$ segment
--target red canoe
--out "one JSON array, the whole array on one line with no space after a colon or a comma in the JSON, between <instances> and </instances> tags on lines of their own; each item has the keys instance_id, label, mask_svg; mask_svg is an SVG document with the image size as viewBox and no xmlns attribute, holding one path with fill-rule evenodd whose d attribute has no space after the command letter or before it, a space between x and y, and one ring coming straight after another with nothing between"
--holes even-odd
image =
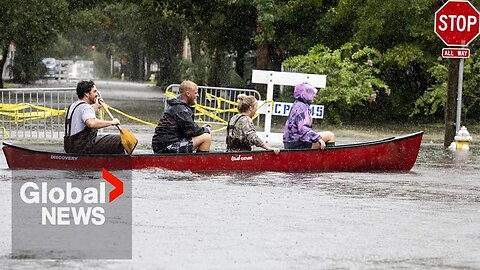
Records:
<instances>
[{"instance_id":1,"label":"red canoe","mask_svg":"<svg viewBox=\"0 0 480 270\"><path fill-rule=\"evenodd\" d=\"M3 150L10 169L45 169L68 170L97 170L104 168L111 170L158 168L169 170L201 172L224 171L222 172L261 171L302 172L333 172L337 171L352 172L383 171L410 171L417 158L422 138L424 132L418 132L412 134L375 141L361 143L341 145L323 150L283 150L277 155L270 151L237 152L233 153L218 152L185 154L141 154L129 156L125 155L78 155L34 150L4 143Z\"/></svg>"}]
</instances>

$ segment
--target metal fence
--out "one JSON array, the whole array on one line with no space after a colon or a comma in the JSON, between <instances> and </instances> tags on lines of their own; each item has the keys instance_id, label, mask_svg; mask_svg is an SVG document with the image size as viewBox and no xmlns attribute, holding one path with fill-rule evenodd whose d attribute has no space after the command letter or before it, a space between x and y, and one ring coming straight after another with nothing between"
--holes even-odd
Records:
<instances>
[{"instance_id":1,"label":"metal fence","mask_svg":"<svg viewBox=\"0 0 480 270\"><path fill-rule=\"evenodd\" d=\"M64 134L64 123L66 110L70 104L77 100L75 88L11 88L7 89L0 89L0 137L5 138L22 138L43 139L47 140L52 139L58 140L63 138ZM257 100L262 100L261 95L256 90L217 87L199 86L199 93L198 104L203 105L207 114L202 114L197 111L201 122L224 125L227 121L237 113L236 105L231 102L236 102L236 97L240 94L255 96ZM179 92L179 84L172 84L165 91L170 92L178 96ZM256 123L258 125L260 120L258 117ZM165 108L167 106L165 98Z\"/></svg>"},{"instance_id":2,"label":"metal fence","mask_svg":"<svg viewBox=\"0 0 480 270\"><path fill-rule=\"evenodd\" d=\"M236 106L230 102L236 102L238 94L243 94L253 96L258 100L263 100L260 94L257 90L247 89L229 88L221 87L198 86L198 90L199 96L197 100L198 104L205 106L210 114L204 115L206 114L199 113L198 108L196 115L201 114L199 121L201 122L213 124L224 124L237 113ZM166 93L171 92L179 96L179 84L172 84L167 87ZM164 109L168 106L165 99ZM259 123L259 117L257 117L257 126ZM223 119L225 121L220 121L219 119Z\"/></svg>"},{"instance_id":3,"label":"metal fence","mask_svg":"<svg viewBox=\"0 0 480 270\"><path fill-rule=\"evenodd\" d=\"M64 113L70 104L77 100L75 88L12 88L10 89L0 89L1 96L0 113L0 135L4 138L26 138L49 139L59 139L64 137L64 123L65 115Z\"/></svg>"}]
</instances>

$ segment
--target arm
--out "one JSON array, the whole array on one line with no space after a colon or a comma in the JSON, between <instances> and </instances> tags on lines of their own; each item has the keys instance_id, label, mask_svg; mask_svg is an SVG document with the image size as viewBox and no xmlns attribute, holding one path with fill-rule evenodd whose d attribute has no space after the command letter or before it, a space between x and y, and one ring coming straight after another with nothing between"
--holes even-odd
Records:
<instances>
[{"instance_id":1,"label":"arm","mask_svg":"<svg viewBox=\"0 0 480 270\"><path fill-rule=\"evenodd\" d=\"M264 143L261 147L266 150L269 150L274 151L275 154L278 154L280 151L280 149L278 148L271 147L268 145Z\"/></svg>"},{"instance_id":2,"label":"arm","mask_svg":"<svg viewBox=\"0 0 480 270\"><path fill-rule=\"evenodd\" d=\"M247 141L252 145L254 145L261 148L264 143L258 136L254 127L252 119L247 116L248 117L242 117L245 118L239 121L240 122L237 126L241 127L243 133Z\"/></svg>"},{"instance_id":3,"label":"arm","mask_svg":"<svg viewBox=\"0 0 480 270\"><path fill-rule=\"evenodd\" d=\"M95 111L93 111L97 108L94 106L85 105L82 109L82 120L88 128L98 129L110 126L119 124L119 120L118 119L114 119L110 121L101 120L96 118L95 113Z\"/></svg>"},{"instance_id":4,"label":"arm","mask_svg":"<svg viewBox=\"0 0 480 270\"><path fill-rule=\"evenodd\" d=\"M94 118L90 118L85 121L85 125L90 128L94 129L98 129L102 128L119 124L119 120L117 119L116 118L110 121L101 120Z\"/></svg>"},{"instance_id":5,"label":"arm","mask_svg":"<svg viewBox=\"0 0 480 270\"><path fill-rule=\"evenodd\" d=\"M199 136L205 133L210 133L210 130L206 127L201 127L196 124L193 119L191 114L187 111L189 109L187 109L180 111L177 115L177 124L178 126L185 135L189 137L194 137Z\"/></svg>"},{"instance_id":6,"label":"arm","mask_svg":"<svg viewBox=\"0 0 480 270\"><path fill-rule=\"evenodd\" d=\"M300 138L304 141L311 142L315 143L321 140L321 136L320 133L315 132L311 127L312 124L311 119L309 115L309 111L308 110L297 116L297 120L296 118L299 134L301 135Z\"/></svg>"},{"instance_id":7,"label":"arm","mask_svg":"<svg viewBox=\"0 0 480 270\"><path fill-rule=\"evenodd\" d=\"M271 147L265 143L260 139L256 133L253 123L253 122L249 117L247 121L247 124L243 125L243 131L245 135L246 133L247 140L253 144L258 147L261 147L266 150L271 150L275 152L277 155L280 151L280 149Z\"/></svg>"},{"instance_id":8,"label":"arm","mask_svg":"<svg viewBox=\"0 0 480 270\"><path fill-rule=\"evenodd\" d=\"M321 136L321 134L316 132L311 129L311 120L308 109L306 112L298 117L300 119L298 122L299 133L302 134L300 138L304 141L311 142L314 144L319 144L318 148L323 149L327 146L326 145Z\"/></svg>"}]
</instances>

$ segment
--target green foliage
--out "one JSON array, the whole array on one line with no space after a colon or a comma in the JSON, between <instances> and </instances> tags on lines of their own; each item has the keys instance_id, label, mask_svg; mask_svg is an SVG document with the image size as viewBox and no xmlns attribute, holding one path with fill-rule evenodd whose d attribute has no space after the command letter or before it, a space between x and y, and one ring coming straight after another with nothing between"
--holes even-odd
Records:
<instances>
[{"instance_id":1,"label":"green foliage","mask_svg":"<svg viewBox=\"0 0 480 270\"><path fill-rule=\"evenodd\" d=\"M74 45L71 41L67 39L62 35L58 34L56 39L52 44L52 45L45 50L44 55L49 57L53 57L59 59L69 59L77 53L74 49Z\"/></svg>"},{"instance_id":2,"label":"green foliage","mask_svg":"<svg viewBox=\"0 0 480 270\"><path fill-rule=\"evenodd\" d=\"M245 82L242 77L240 77L238 73L232 68L230 68L226 73L223 79L222 86L236 88L245 88Z\"/></svg>"},{"instance_id":3,"label":"green foliage","mask_svg":"<svg viewBox=\"0 0 480 270\"><path fill-rule=\"evenodd\" d=\"M429 42L436 37L432 30L432 25L436 2L435 0L406 0L402 1L392 0L342 0L337 5L333 18L335 22L344 24L348 29L352 29L352 40L356 41L363 44L377 48L381 51L385 51L396 44L413 42L420 44L427 40Z\"/></svg>"},{"instance_id":4,"label":"green foliage","mask_svg":"<svg viewBox=\"0 0 480 270\"><path fill-rule=\"evenodd\" d=\"M390 65L395 65L401 68L405 68L416 62L424 62L426 56L423 50L414 44L407 44L403 43L395 46L389 49L384 53L383 58L384 62Z\"/></svg>"},{"instance_id":5,"label":"green foliage","mask_svg":"<svg viewBox=\"0 0 480 270\"><path fill-rule=\"evenodd\" d=\"M256 34L255 39L256 43L260 44L264 43L268 43L275 40L274 24L278 18L276 17L281 15L282 5L277 4L275 0L254 0L253 3L255 6L258 13L257 21L259 28Z\"/></svg>"},{"instance_id":6,"label":"green foliage","mask_svg":"<svg viewBox=\"0 0 480 270\"><path fill-rule=\"evenodd\" d=\"M213 64L210 58L206 55L202 55L199 59L199 61L195 63L190 60L184 60L180 61L180 70L181 78L179 78L179 81L186 79L194 81L200 85L207 85L208 80L211 75L211 71Z\"/></svg>"},{"instance_id":7,"label":"green foliage","mask_svg":"<svg viewBox=\"0 0 480 270\"><path fill-rule=\"evenodd\" d=\"M0 16L3 20L0 24L0 46L2 50L6 50L12 41L16 47L16 56L13 69L15 79L19 82L26 83L31 81L41 74L42 70L40 62L43 52L50 46L52 41L56 38L57 34L64 29L67 13L67 2L64 0L33 0L29 1L16 1L14 4L7 1L1 1L0 6Z\"/></svg>"},{"instance_id":8,"label":"green foliage","mask_svg":"<svg viewBox=\"0 0 480 270\"><path fill-rule=\"evenodd\" d=\"M427 71L437 80L437 84L435 84L426 91L420 98L415 101L415 108L412 115L419 114L423 112L424 115L432 115L436 113L439 109L443 109L445 103L447 98L447 85L448 69L444 64L438 63Z\"/></svg>"},{"instance_id":9,"label":"green foliage","mask_svg":"<svg viewBox=\"0 0 480 270\"><path fill-rule=\"evenodd\" d=\"M463 86L465 90L463 93L463 111L465 114L465 118L469 119L480 120L480 62L479 58L480 56L478 52L475 52L466 62L465 66L464 77L464 82Z\"/></svg>"},{"instance_id":10,"label":"green foliage","mask_svg":"<svg viewBox=\"0 0 480 270\"><path fill-rule=\"evenodd\" d=\"M126 58L128 62L129 78L144 79L143 61L157 62L160 69L157 78L160 84L169 84L187 77L205 85L244 85L250 74L244 71L255 65L276 70L287 56L294 56L285 61L284 66L299 71L327 75L327 88L321 90L316 101L328 105L329 113L339 121L347 116L363 119L374 117L389 120L428 116L441 119L446 97L447 68L444 60L437 59L443 44L433 32L434 12L446 1L422 0L216 0L209 1L169 0L116 1L110 0L33 0L29 1L0 1L0 45L3 51L13 41L16 45L15 77L18 81L27 82L33 80L41 71L40 59L45 56L60 58L95 59L99 68L108 74L107 64L111 54L115 59ZM478 54L474 53L466 62L464 78L464 112L467 118L480 119L480 66ZM192 60L180 60L185 36L190 39L192 51ZM227 61L226 55L233 56L237 64L234 71ZM480 38L470 44L471 52L476 52L480 44ZM243 62L246 55L254 55L258 61ZM369 103L373 93L377 95L377 101ZM480 0L470 0L473 5L480 6ZM92 44L96 45L96 51L89 49ZM257 47L259 55L252 53Z\"/></svg>"},{"instance_id":11,"label":"green foliage","mask_svg":"<svg viewBox=\"0 0 480 270\"><path fill-rule=\"evenodd\" d=\"M433 58L418 45L410 43L400 43L387 50L382 56L381 71L381 77L390 87L393 91L392 95L384 101L383 107L375 113L382 115L382 118L388 120L403 119L413 113L415 101L426 91L433 81L431 74L427 72Z\"/></svg>"},{"instance_id":12,"label":"green foliage","mask_svg":"<svg viewBox=\"0 0 480 270\"><path fill-rule=\"evenodd\" d=\"M320 90L314 102L317 104L324 104L331 107L332 112L339 114L344 110L348 110L357 105L363 105L370 100L371 95L379 91L389 91L388 87L378 76L380 71L377 67L380 55L378 51L368 47L361 48L357 45L347 43L339 49L333 51L323 45L318 45L312 48L306 55L298 56L287 59L284 63L284 67L300 72L327 75L327 87Z\"/></svg>"},{"instance_id":13,"label":"green foliage","mask_svg":"<svg viewBox=\"0 0 480 270\"><path fill-rule=\"evenodd\" d=\"M285 47L289 55L293 55L304 54L312 47L317 44L323 44L331 48L337 48L342 44L346 43L349 39L344 39L349 35L339 35L331 21L330 13L337 1L315 0L291 0L282 5L278 5L277 9L281 10L281 12L276 11L275 16L276 20L274 24L275 36L274 41ZM346 29L342 28L341 30L343 33Z\"/></svg>"},{"instance_id":14,"label":"green foliage","mask_svg":"<svg viewBox=\"0 0 480 270\"><path fill-rule=\"evenodd\" d=\"M446 102L447 96L448 66L446 66L446 62L439 58L435 65L428 70L428 71L436 81L415 103L415 109L411 115L425 115L442 114ZM464 68L464 75L462 91L462 111L466 116L466 118L480 120L480 105L480 62L478 59L478 54L476 53L465 61ZM449 60L452 61L459 61L457 60Z\"/></svg>"}]
</instances>

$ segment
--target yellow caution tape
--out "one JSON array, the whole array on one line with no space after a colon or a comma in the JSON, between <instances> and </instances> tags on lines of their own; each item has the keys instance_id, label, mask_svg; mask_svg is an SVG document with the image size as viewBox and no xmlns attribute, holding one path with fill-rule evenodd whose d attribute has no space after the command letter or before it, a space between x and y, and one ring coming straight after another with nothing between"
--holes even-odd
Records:
<instances>
[{"instance_id":1,"label":"yellow caution tape","mask_svg":"<svg viewBox=\"0 0 480 270\"><path fill-rule=\"evenodd\" d=\"M113 111L130 119L147 125L155 127L156 125L156 124L146 121L142 120L138 118L127 114L119 110L114 108L111 106L107 104L108 108Z\"/></svg>"},{"instance_id":2,"label":"yellow caution tape","mask_svg":"<svg viewBox=\"0 0 480 270\"><path fill-rule=\"evenodd\" d=\"M4 120L4 122L18 123L28 121L45 118L62 115L66 113L67 109L54 109L36 105L26 103L14 104L4 104L0 103L0 116L5 116L11 118L10 120ZM216 108L208 106L197 104L193 107L199 112L195 115L200 118L200 122L205 122L200 116L206 116L219 122L218 124L224 126L211 132L217 132L226 129L228 120L223 119L216 114L231 112L235 113L239 111L236 109L237 103L214 95L206 92L206 98L211 101L212 100L216 100ZM107 104L108 108L117 113L132 120L154 127L157 125L155 124L127 114ZM177 96L172 92L165 92L166 98L173 98ZM222 109L223 102L232 106L232 108ZM5 127L0 127L3 131L5 136L8 137L8 133ZM26 112L20 112L30 108L37 110L38 111ZM265 101L262 106L269 103L273 103L273 101ZM253 119L257 118L259 114L257 113L253 118ZM99 114L103 115L103 109Z\"/></svg>"},{"instance_id":3,"label":"yellow caution tape","mask_svg":"<svg viewBox=\"0 0 480 270\"><path fill-rule=\"evenodd\" d=\"M39 119L46 118L54 116L62 115L66 113L66 109L58 110L60 109L54 109L36 105L26 103L14 104L6 104L2 103L0 106L0 115L11 118L2 121L12 123L17 123ZM38 111L24 112L20 112L30 108Z\"/></svg>"},{"instance_id":4,"label":"yellow caution tape","mask_svg":"<svg viewBox=\"0 0 480 270\"><path fill-rule=\"evenodd\" d=\"M175 98L177 95L172 92L165 92L165 96L170 99L171 98Z\"/></svg>"}]
</instances>

